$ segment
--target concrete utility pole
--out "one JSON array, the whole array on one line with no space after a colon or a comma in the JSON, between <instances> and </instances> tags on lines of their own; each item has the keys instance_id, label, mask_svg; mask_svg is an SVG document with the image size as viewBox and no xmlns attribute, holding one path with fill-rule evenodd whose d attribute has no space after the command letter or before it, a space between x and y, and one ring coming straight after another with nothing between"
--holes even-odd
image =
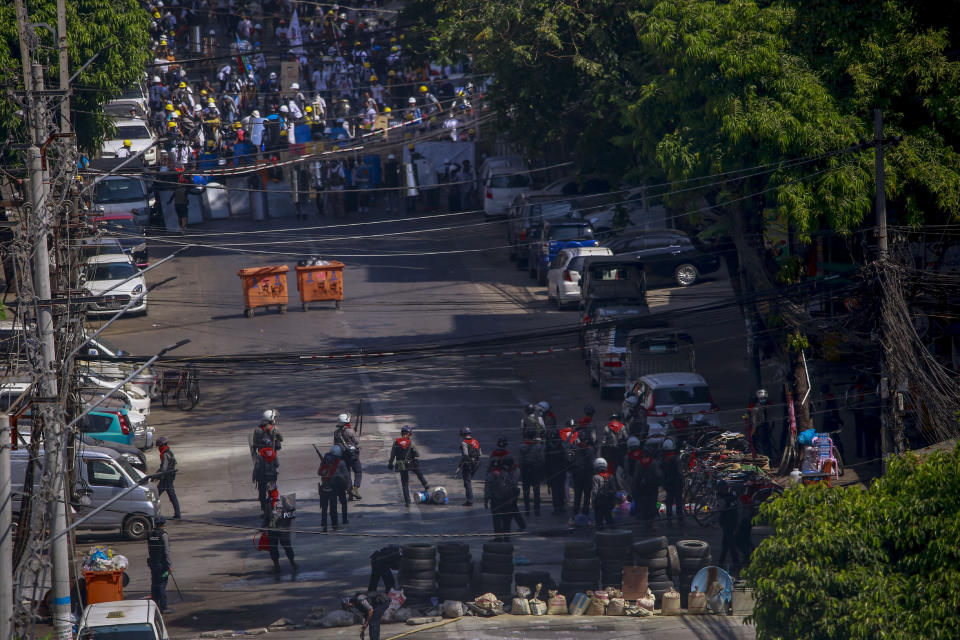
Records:
<instances>
[{"instance_id":1,"label":"concrete utility pole","mask_svg":"<svg viewBox=\"0 0 960 640\"><path fill-rule=\"evenodd\" d=\"M11 468L10 452L11 440L9 417L5 413L0 415L0 640L11 640L13 636L13 593L12 576L13 572L12 559L13 548Z\"/></svg>"},{"instance_id":2,"label":"concrete utility pole","mask_svg":"<svg viewBox=\"0 0 960 640\"><path fill-rule=\"evenodd\" d=\"M50 224L48 206L49 176L44 170L40 147L47 142L47 106L43 96L44 83L42 66L32 61L28 16L22 0L15 0L27 99L28 121L32 126L33 142L26 152L30 191L33 254L31 263L34 292L37 299L37 329L40 339L40 369L37 376L40 395L49 401L39 406L44 430L45 468L55 474L53 482L46 486L48 497L52 496L53 523L51 532L54 537L66 530L66 497L68 489L65 482L64 437L59 406L49 404L59 398L52 312L48 236ZM60 640L72 639L69 539L63 535L55 538L50 553L53 583L53 603L52 614L55 639ZM60 75L68 80L69 76L65 68Z\"/></svg>"},{"instance_id":3,"label":"concrete utility pole","mask_svg":"<svg viewBox=\"0 0 960 640\"><path fill-rule=\"evenodd\" d=\"M875 200L878 248L878 257L881 262L886 261L888 257L887 218L885 194L885 172L882 129L883 125L882 113L881 109L874 109L875 176Z\"/></svg>"}]
</instances>

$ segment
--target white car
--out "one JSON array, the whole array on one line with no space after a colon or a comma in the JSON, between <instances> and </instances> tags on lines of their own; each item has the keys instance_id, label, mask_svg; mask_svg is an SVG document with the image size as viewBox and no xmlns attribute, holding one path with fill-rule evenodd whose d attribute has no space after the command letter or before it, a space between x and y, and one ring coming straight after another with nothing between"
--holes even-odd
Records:
<instances>
[{"instance_id":1,"label":"white car","mask_svg":"<svg viewBox=\"0 0 960 640\"><path fill-rule=\"evenodd\" d=\"M585 256L607 256L612 255L612 251L606 247L575 247L561 250L551 263L547 275L547 300L556 301L559 310L568 304L579 305L582 298L580 286L581 271Z\"/></svg>"},{"instance_id":2,"label":"white car","mask_svg":"<svg viewBox=\"0 0 960 640\"><path fill-rule=\"evenodd\" d=\"M117 214L132 213L136 224L142 227L149 225L150 221L150 213L155 204L155 197L151 195L143 178L137 175L117 175L104 177L95 185L93 204L99 216L109 216Z\"/></svg>"},{"instance_id":3,"label":"white car","mask_svg":"<svg viewBox=\"0 0 960 640\"><path fill-rule=\"evenodd\" d=\"M148 394L144 393L143 388L131 383L126 383L123 388L116 391L110 396L123 402L129 409L137 412L145 417L150 415L151 409L151 400ZM97 397L113 389L116 383L103 379L89 373L82 377L82 392Z\"/></svg>"},{"instance_id":4,"label":"white car","mask_svg":"<svg viewBox=\"0 0 960 640\"><path fill-rule=\"evenodd\" d=\"M131 600L104 602L87 605L79 622L77 638L92 639L101 638L151 640L168 640L169 636L157 604L152 600Z\"/></svg>"},{"instance_id":5,"label":"white car","mask_svg":"<svg viewBox=\"0 0 960 640\"><path fill-rule=\"evenodd\" d=\"M143 120L135 119L117 119L115 123L117 130L115 138L105 141L101 150L101 157L108 158L117 158L119 150L123 148L125 139L131 141L131 154L136 154L142 151L146 150L142 158L144 164L153 165L157 163L157 139Z\"/></svg>"},{"instance_id":6,"label":"white car","mask_svg":"<svg viewBox=\"0 0 960 640\"><path fill-rule=\"evenodd\" d=\"M128 258L111 255L98 255L89 257L86 263L85 280L84 286L87 294L91 296L104 296L103 300L88 303L88 315L102 315L113 314L127 304L132 298L140 296L139 303L128 309L128 313L147 315L146 281L144 277Z\"/></svg>"},{"instance_id":7,"label":"white car","mask_svg":"<svg viewBox=\"0 0 960 640\"><path fill-rule=\"evenodd\" d=\"M719 407L714 403L708 383L701 375L690 372L671 372L648 375L641 377L632 385L639 399L639 405L647 411L648 420L672 416L676 409L685 414L692 414L695 418L714 426L720 426Z\"/></svg>"},{"instance_id":8,"label":"white car","mask_svg":"<svg viewBox=\"0 0 960 640\"><path fill-rule=\"evenodd\" d=\"M485 218L504 217L516 197L524 192L529 191L531 182L529 172L525 165L503 165L485 169L481 176L482 182L481 186L483 197L483 210Z\"/></svg>"}]
</instances>

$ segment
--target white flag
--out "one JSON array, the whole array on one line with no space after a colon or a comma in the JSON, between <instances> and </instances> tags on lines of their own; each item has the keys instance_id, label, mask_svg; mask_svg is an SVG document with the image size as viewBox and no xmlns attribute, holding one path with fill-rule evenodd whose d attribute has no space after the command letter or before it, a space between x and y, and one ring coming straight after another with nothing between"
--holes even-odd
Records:
<instances>
[{"instance_id":1,"label":"white flag","mask_svg":"<svg viewBox=\"0 0 960 640\"><path fill-rule=\"evenodd\" d=\"M288 41L291 47L291 51L297 54L301 54L305 53L302 47L303 41L299 22L297 9L294 9L290 25L288 29Z\"/></svg>"}]
</instances>

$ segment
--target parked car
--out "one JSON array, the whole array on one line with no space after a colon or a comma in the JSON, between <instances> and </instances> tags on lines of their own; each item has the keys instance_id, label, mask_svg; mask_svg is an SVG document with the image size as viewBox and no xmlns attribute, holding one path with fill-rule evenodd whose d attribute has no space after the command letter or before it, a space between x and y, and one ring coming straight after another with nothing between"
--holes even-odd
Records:
<instances>
[{"instance_id":1,"label":"parked car","mask_svg":"<svg viewBox=\"0 0 960 640\"><path fill-rule=\"evenodd\" d=\"M642 263L634 257L610 256L585 256L581 277L581 285L583 304L590 305L593 301L614 298L632 300L632 304L646 307L646 277Z\"/></svg>"},{"instance_id":2,"label":"parked car","mask_svg":"<svg viewBox=\"0 0 960 640\"><path fill-rule=\"evenodd\" d=\"M81 616L76 637L85 640L168 640L169 637L158 606L153 600L129 600L97 603L88 605Z\"/></svg>"},{"instance_id":3,"label":"parked car","mask_svg":"<svg viewBox=\"0 0 960 640\"><path fill-rule=\"evenodd\" d=\"M653 418L671 416L675 413L675 409L682 413L701 417L702 421L713 426L720 426L719 407L714 403L708 383L700 374L689 372L672 372L644 376L638 379L634 385L640 404L646 411L648 416Z\"/></svg>"},{"instance_id":4,"label":"parked car","mask_svg":"<svg viewBox=\"0 0 960 640\"><path fill-rule=\"evenodd\" d=\"M144 277L129 260L122 260L113 256L92 256L86 263L86 278L84 283L85 293L91 297L104 296L99 300L88 304L88 314L95 315L112 314L129 303L132 297L143 295L140 303L135 305L128 310L129 313L140 313L146 316L147 310L146 285Z\"/></svg>"},{"instance_id":5,"label":"parked car","mask_svg":"<svg viewBox=\"0 0 960 640\"><path fill-rule=\"evenodd\" d=\"M131 145L130 149L132 154L143 152L142 161L143 165L156 165L158 156L158 139L143 120L123 118L115 120L116 133L114 138L104 141L100 155L105 158L116 158L120 149L124 147L125 141L130 141Z\"/></svg>"},{"instance_id":6,"label":"parked car","mask_svg":"<svg viewBox=\"0 0 960 640\"><path fill-rule=\"evenodd\" d=\"M134 385L127 384L124 388L114 391L111 397L121 402L129 408L134 410L145 417L151 414L151 399L148 393ZM79 391L86 399L96 399L113 390L117 383L113 381L99 378L94 373L87 371L82 376Z\"/></svg>"},{"instance_id":7,"label":"parked car","mask_svg":"<svg viewBox=\"0 0 960 640\"><path fill-rule=\"evenodd\" d=\"M695 283L705 274L716 272L720 267L720 260L715 254L703 252L697 248L689 236L678 230L655 230L615 239L605 243L617 256L633 257L643 262L645 272L649 280L669 283L681 286L689 286Z\"/></svg>"},{"instance_id":8,"label":"parked car","mask_svg":"<svg viewBox=\"0 0 960 640\"><path fill-rule=\"evenodd\" d=\"M555 300L559 310L569 304L578 305L582 298L580 287L581 272L585 257L594 256L612 255L610 249L606 247L574 247L561 250L551 263L547 276L547 294L548 300Z\"/></svg>"},{"instance_id":9,"label":"parked car","mask_svg":"<svg viewBox=\"0 0 960 640\"><path fill-rule=\"evenodd\" d=\"M627 329L614 325L587 332L586 339L586 351L589 355L587 362L588 372L591 386L599 388L601 398L606 398L611 391L621 395L624 384L624 357L626 349Z\"/></svg>"},{"instance_id":10,"label":"parked car","mask_svg":"<svg viewBox=\"0 0 960 640\"><path fill-rule=\"evenodd\" d=\"M116 442L144 450L151 448L153 444L153 432L147 429L143 417L133 413L124 408L112 407L98 407L78 421L78 428L80 432L105 441ZM131 415L136 415L139 422L135 425L131 420Z\"/></svg>"},{"instance_id":11,"label":"parked car","mask_svg":"<svg viewBox=\"0 0 960 640\"><path fill-rule=\"evenodd\" d=\"M85 333L85 342L78 352L76 358L78 369L83 373L92 373L97 377L110 383L115 384L127 378L135 367L132 363L124 361L130 354L112 343L102 335L91 338ZM150 368L146 368L125 384L125 389L132 389L153 399L157 393L156 376Z\"/></svg>"},{"instance_id":12,"label":"parked car","mask_svg":"<svg viewBox=\"0 0 960 640\"><path fill-rule=\"evenodd\" d=\"M577 247L594 247L598 244L590 224L583 221L543 220L540 225L536 236L528 247L528 274L537 280L538 284L543 285L547 284L547 272L553 259L562 249Z\"/></svg>"},{"instance_id":13,"label":"parked car","mask_svg":"<svg viewBox=\"0 0 960 640\"><path fill-rule=\"evenodd\" d=\"M85 238L79 241L74 247L77 251L80 261L84 262L92 256L107 255L118 257L122 256L131 261L128 253L126 253L118 240L114 238L95 238Z\"/></svg>"},{"instance_id":14,"label":"parked car","mask_svg":"<svg viewBox=\"0 0 960 640\"><path fill-rule=\"evenodd\" d=\"M580 220L581 216L573 199L561 199L553 195L533 195L529 191L516 196L508 212L507 239L510 246L510 259L516 261L518 268L527 268L529 255L528 244L532 241L536 230L543 220Z\"/></svg>"},{"instance_id":15,"label":"parked car","mask_svg":"<svg viewBox=\"0 0 960 640\"><path fill-rule=\"evenodd\" d=\"M632 388L636 380L646 375L664 373L695 372L695 353L693 339L688 333L671 329L645 327L637 329L632 327L627 337L624 363L625 373L625 392Z\"/></svg>"},{"instance_id":16,"label":"parked car","mask_svg":"<svg viewBox=\"0 0 960 640\"><path fill-rule=\"evenodd\" d=\"M482 185L484 197L483 202L483 208L485 217L489 218L506 216L508 207L516 196L530 189L530 178L525 168L500 167L495 169L487 176Z\"/></svg>"},{"instance_id":17,"label":"parked car","mask_svg":"<svg viewBox=\"0 0 960 640\"><path fill-rule=\"evenodd\" d=\"M156 205L155 197L151 195L146 183L142 177L131 175L112 175L104 178L95 184L93 199L94 210L102 216L125 213L133 214L135 222L143 228L149 224L151 212Z\"/></svg>"},{"instance_id":18,"label":"parked car","mask_svg":"<svg viewBox=\"0 0 960 640\"><path fill-rule=\"evenodd\" d=\"M585 307L580 318L580 328L579 337L580 345L583 349L582 353L585 358L589 360L595 333L601 329L608 327L614 322L618 322L629 318L637 320L649 317L649 309L646 304L641 302L635 298L592 298L584 302Z\"/></svg>"},{"instance_id":19,"label":"parked car","mask_svg":"<svg viewBox=\"0 0 960 640\"><path fill-rule=\"evenodd\" d=\"M155 489L148 482L142 482L145 476L132 466L118 453L110 449L89 446L77 448L75 464L77 482L73 489L74 501L72 505L79 518L96 508L101 506L121 492L127 492L109 507L98 512L81 524L80 529L97 530L120 530L129 540L143 540L149 535L154 517L160 514L160 506ZM23 486L28 466L32 461L35 466L34 477L39 477L44 458L43 450L35 458L28 449L18 449L10 452L11 464L11 479L13 486ZM19 513L20 492L15 492L11 500L14 513Z\"/></svg>"},{"instance_id":20,"label":"parked car","mask_svg":"<svg viewBox=\"0 0 960 640\"><path fill-rule=\"evenodd\" d=\"M524 159L518 155L503 155L499 156L491 156L483 160L480 166L478 175L484 183L486 179L493 171L506 168L527 170L528 166Z\"/></svg>"},{"instance_id":21,"label":"parked car","mask_svg":"<svg viewBox=\"0 0 960 640\"><path fill-rule=\"evenodd\" d=\"M144 228L137 223L133 213L114 213L95 216L90 218L105 234L116 239L135 265L142 268L149 265L149 258L148 247Z\"/></svg>"}]
</instances>

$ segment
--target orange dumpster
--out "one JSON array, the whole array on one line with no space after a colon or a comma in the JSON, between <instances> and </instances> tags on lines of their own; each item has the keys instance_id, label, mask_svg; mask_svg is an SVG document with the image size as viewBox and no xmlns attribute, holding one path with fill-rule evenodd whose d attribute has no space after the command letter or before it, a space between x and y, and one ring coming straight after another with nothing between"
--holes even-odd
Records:
<instances>
[{"instance_id":1,"label":"orange dumpster","mask_svg":"<svg viewBox=\"0 0 960 640\"><path fill-rule=\"evenodd\" d=\"M297 286L304 311L308 310L309 303L321 301L335 301L335 308L340 310L343 297L343 274L344 264L337 261L324 261L324 263L314 265L296 266Z\"/></svg>"},{"instance_id":2,"label":"orange dumpster","mask_svg":"<svg viewBox=\"0 0 960 640\"><path fill-rule=\"evenodd\" d=\"M241 269L238 273L243 282L245 315L249 317L253 317L255 308L276 306L281 314L286 312L288 299L287 278L288 267L284 265Z\"/></svg>"},{"instance_id":3,"label":"orange dumpster","mask_svg":"<svg viewBox=\"0 0 960 640\"><path fill-rule=\"evenodd\" d=\"M86 593L86 603L91 604L123 600L123 570L113 571L83 571Z\"/></svg>"}]
</instances>

